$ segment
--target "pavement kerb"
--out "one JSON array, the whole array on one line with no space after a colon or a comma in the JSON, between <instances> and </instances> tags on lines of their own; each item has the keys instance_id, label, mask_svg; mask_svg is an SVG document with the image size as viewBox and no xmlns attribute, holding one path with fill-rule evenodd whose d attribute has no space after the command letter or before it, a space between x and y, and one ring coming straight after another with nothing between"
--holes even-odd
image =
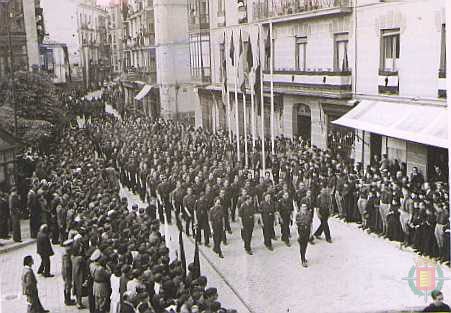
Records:
<instances>
[{"instance_id":1,"label":"pavement kerb","mask_svg":"<svg viewBox=\"0 0 451 313\"><path fill-rule=\"evenodd\" d=\"M20 243L16 243L11 245L7 245L3 247L0 247L0 255L5 254L12 251L17 250L32 244L36 243L36 239L27 239L29 240L24 240L24 241Z\"/></svg>"}]
</instances>

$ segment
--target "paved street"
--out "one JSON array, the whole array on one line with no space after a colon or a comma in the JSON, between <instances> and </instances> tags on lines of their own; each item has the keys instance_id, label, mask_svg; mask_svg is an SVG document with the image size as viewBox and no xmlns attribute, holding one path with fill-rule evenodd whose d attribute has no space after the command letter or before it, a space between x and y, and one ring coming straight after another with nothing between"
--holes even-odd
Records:
<instances>
[{"instance_id":1,"label":"paved street","mask_svg":"<svg viewBox=\"0 0 451 313\"><path fill-rule=\"evenodd\" d=\"M274 244L275 250L271 252L263 247L261 226L255 226L253 244L254 256L249 256L244 253L237 223L233 224L233 235L228 235L229 244L223 247L225 258L221 260L208 248L201 246L201 265L203 274L207 276L211 285L217 287L220 292L220 301L230 307L237 308L239 312L377 312L391 309L395 310L424 307L424 300L414 295L406 282L401 278L406 277L416 257L415 253L400 250L399 245L365 233L360 230L354 225L346 224L333 218L330 223L334 242L330 244L323 240L316 240L316 244L308 248L309 269L300 267L298 247L293 237L290 249L279 241ZM35 268L40 264L33 245L1 256L1 304L2 312L20 312L25 310L25 301L19 297L20 289L21 262L24 255L31 252L37 261ZM41 298L45 306L53 312L77 312L77 309L65 307L63 303L60 259L62 250L56 246L56 256L53 257L52 271L57 277L50 279L38 278ZM174 226L170 226L167 231L172 241L170 247L177 249L178 232ZM185 239L185 244L188 262L192 261L194 247L191 240ZM122 190L121 196L126 196L131 200L129 205L141 202L126 190ZM451 282L445 282L443 290L446 297L451 295ZM443 268L446 277L451 277L451 271L447 268ZM327 299L328 307L320 305ZM294 228L291 235L295 236ZM356 304L350 307L350 303Z\"/></svg>"}]
</instances>

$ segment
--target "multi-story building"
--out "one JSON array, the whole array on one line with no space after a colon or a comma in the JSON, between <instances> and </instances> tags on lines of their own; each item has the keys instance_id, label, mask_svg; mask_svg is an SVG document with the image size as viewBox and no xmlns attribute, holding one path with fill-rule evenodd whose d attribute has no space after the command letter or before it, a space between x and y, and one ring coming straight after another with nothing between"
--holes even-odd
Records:
<instances>
[{"instance_id":1,"label":"multi-story building","mask_svg":"<svg viewBox=\"0 0 451 313\"><path fill-rule=\"evenodd\" d=\"M96 4L96 0L80 0L77 10L78 35L80 46L80 57L83 70L83 80L87 88L95 88L101 86L105 80L109 79L110 63L110 48L107 37L107 30L106 26L107 11Z\"/></svg>"},{"instance_id":2,"label":"multi-story building","mask_svg":"<svg viewBox=\"0 0 451 313\"><path fill-rule=\"evenodd\" d=\"M82 74L80 62L80 44L78 36L77 19L78 0L61 0L57 1L51 0L41 0L45 21L45 29L49 40L56 42L65 44L67 46L72 83L82 84Z\"/></svg>"},{"instance_id":3,"label":"multi-story building","mask_svg":"<svg viewBox=\"0 0 451 313\"><path fill-rule=\"evenodd\" d=\"M406 164L407 173L415 166L426 176L432 172L434 165L446 166L448 158L448 119L446 101L446 35L445 0L432 0L396 1L358 0L354 15L354 39L352 43L357 57L352 61L354 69L354 109L336 122L356 129L354 159L368 166L374 158L386 153L388 158ZM442 173L448 173L447 169L442 168Z\"/></svg>"},{"instance_id":4,"label":"multi-story building","mask_svg":"<svg viewBox=\"0 0 451 313\"><path fill-rule=\"evenodd\" d=\"M153 2L155 13L155 38L157 49L157 81L160 93L161 115L166 118L173 118L187 121L194 125L195 104L194 101L194 88L192 88L190 69L190 53L188 33L187 8L187 4L186 0L154 0Z\"/></svg>"},{"instance_id":5,"label":"multi-story building","mask_svg":"<svg viewBox=\"0 0 451 313\"><path fill-rule=\"evenodd\" d=\"M154 14L153 1L147 0L130 0L123 8L123 45L124 49L123 56L123 65L122 69L124 73L121 80L124 88L125 102L125 106L130 110L135 110L149 116L156 117L159 111L159 95L157 85L156 51L155 40L155 19Z\"/></svg>"},{"instance_id":6,"label":"multi-story building","mask_svg":"<svg viewBox=\"0 0 451 313\"><path fill-rule=\"evenodd\" d=\"M114 76L119 76L122 71L123 66L124 62L123 53L124 48L123 43L123 23L122 6L120 2L116 1L111 1L110 5L107 8L107 17L108 41L110 45L111 49L111 58L110 62L111 66L111 70Z\"/></svg>"},{"instance_id":7,"label":"multi-story building","mask_svg":"<svg viewBox=\"0 0 451 313\"><path fill-rule=\"evenodd\" d=\"M248 40L252 47L254 70L260 56L263 69L264 91L264 136L271 135L270 93L272 80L274 95L274 136L300 137L320 148L335 148L366 165L376 156L387 154L390 159L406 163L408 172L415 165L426 175L435 164L447 164L447 117L446 110L445 2L428 0L402 1L356 0L315 1L283 0L240 0L236 1L210 1L206 5L208 12L210 47L211 85L198 87L198 111L196 123L210 129L227 128L229 114L232 132L236 130L236 107L238 107L238 130L242 136L246 125L247 134L251 134L252 119L250 89L248 82L245 89L246 115L243 109L243 91L238 91L238 105L235 107L234 86L238 59L233 67L230 55L231 39L233 34L235 56L239 49L241 36L245 56ZM224 75L222 68L224 57L226 61L230 109L227 115L227 103L221 98ZM261 136L261 110L259 105L254 108L257 135ZM191 58L195 60L198 49L191 49ZM202 0L188 2L198 4L202 13ZM198 64L191 62L191 70L195 71Z\"/></svg>"},{"instance_id":8,"label":"multi-story building","mask_svg":"<svg viewBox=\"0 0 451 313\"><path fill-rule=\"evenodd\" d=\"M300 137L323 149L328 146L329 133L338 131L342 133L353 132L334 125L330 122L349 110L348 101L352 99L352 53L348 46L352 33L352 6L349 0L331 1L295 1L241 0L239 1L210 1L211 74L212 84L199 93L202 112L217 112L220 120L213 123L222 128L228 127L226 103L221 103L219 110L209 108L218 106L221 101L221 87L224 77L220 67L225 56L227 64L227 77L230 102L231 128L235 130L236 110L234 92L234 81L238 59L235 60L235 66L231 65L230 50L232 35L236 54L239 51L240 37L244 48L250 40L254 65L252 73L260 59L263 69L264 91L264 122L265 136L271 133L270 119L270 52L268 48L272 46L272 61L274 94L274 136ZM250 84L246 83L246 118L243 109L243 94L239 92L238 100L239 130L242 135L246 124L247 134L251 134L252 116L254 115L257 134L261 134L261 106L254 105L255 114L251 112ZM249 74L251 80L256 74ZM218 118L208 117L212 121ZM255 95L256 104L259 96ZM243 53L247 54L247 47ZM271 36L272 45L269 42Z\"/></svg>"},{"instance_id":9,"label":"multi-story building","mask_svg":"<svg viewBox=\"0 0 451 313\"><path fill-rule=\"evenodd\" d=\"M210 23L209 0L188 0L188 21L189 41L190 63L190 68L191 80L193 84L193 88L199 93L206 93L209 95L211 94L204 88L211 84L212 75L211 70L210 43ZM217 125L213 125L219 118L215 111L219 106L201 106L199 101L201 97L197 97L197 124L201 124L208 128L215 128ZM206 118L210 116L214 118Z\"/></svg>"},{"instance_id":10,"label":"multi-story building","mask_svg":"<svg viewBox=\"0 0 451 313\"><path fill-rule=\"evenodd\" d=\"M151 0L129 0L124 15L124 44L125 74L122 80L125 97L125 105L129 108L133 108L149 116L155 117L162 116L167 118L190 119L194 125L194 112L193 91L189 69L189 58L188 25L186 18L186 0L163 1Z\"/></svg>"},{"instance_id":11,"label":"multi-story building","mask_svg":"<svg viewBox=\"0 0 451 313\"><path fill-rule=\"evenodd\" d=\"M15 71L37 69L39 68L39 43L41 43L45 33L43 16L39 0L32 1L26 0L11 0L6 2L0 2L0 77L7 75L10 71L11 63L11 54ZM10 45L12 48L12 53L10 53Z\"/></svg>"}]
</instances>

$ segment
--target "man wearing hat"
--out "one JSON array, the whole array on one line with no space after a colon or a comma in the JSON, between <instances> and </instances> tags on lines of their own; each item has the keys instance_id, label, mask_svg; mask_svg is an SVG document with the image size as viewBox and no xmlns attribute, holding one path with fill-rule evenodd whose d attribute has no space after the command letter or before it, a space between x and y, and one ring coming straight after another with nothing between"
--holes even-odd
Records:
<instances>
[{"instance_id":1,"label":"man wearing hat","mask_svg":"<svg viewBox=\"0 0 451 313\"><path fill-rule=\"evenodd\" d=\"M254 225L254 219L255 209L250 196L247 196L239 209L239 214L241 221L241 236L244 242L244 246L245 250L249 255L253 255L251 248L251 242Z\"/></svg>"},{"instance_id":2,"label":"man wearing hat","mask_svg":"<svg viewBox=\"0 0 451 313\"><path fill-rule=\"evenodd\" d=\"M213 232L213 236L214 246L213 251L218 254L219 258L223 258L222 251L220 245L224 235L224 212L223 208L221 204L221 200L219 197L215 199L215 204L210 210L209 215L209 219L211 224L211 228Z\"/></svg>"},{"instance_id":3,"label":"man wearing hat","mask_svg":"<svg viewBox=\"0 0 451 313\"><path fill-rule=\"evenodd\" d=\"M75 300L71 299L72 281L72 264L71 257L72 245L75 241L73 239L69 239L65 241L62 244L65 249L65 251L62 257L62 275L64 283L64 301L66 306L71 306L76 304Z\"/></svg>"},{"instance_id":4,"label":"man wearing hat","mask_svg":"<svg viewBox=\"0 0 451 313\"><path fill-rule=\"evenodd\" d=\"M273 249L271 239L275 237L274 224L274 218L276 210L275 205L271 198L271 193L266 193L260 207L263 223L263 229L264 243L267 248L272 251Z\"/></svg>"}]
</instances>

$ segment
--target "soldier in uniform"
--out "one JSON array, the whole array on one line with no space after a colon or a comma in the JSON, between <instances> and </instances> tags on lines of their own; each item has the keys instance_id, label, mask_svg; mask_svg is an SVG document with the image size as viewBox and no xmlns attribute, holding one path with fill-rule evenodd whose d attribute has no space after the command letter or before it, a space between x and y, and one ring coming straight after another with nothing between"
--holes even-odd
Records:
<instances>
[{"instance_id":1,"label":"soldier in uniform","mask_svg":"<svg viewBox=\"0 0 451 313\"><path fill-rule=\"evenodd\" d=\"M263 229L264 243L267 248L272 251L273 250L272 243L272 239L275 238L274 223L274 215L276 210L275 205L271 199L271 194L267 193L264 196L264 200L261 202L260 209L262 215L263 225Z\"/></svg>"},{"instance_id":2,"label":"soldier in uniform","mask_svg":"<svg viewBox=\"0 0 451 313\"><path fill-rule=\"evenodd\" d=\"M252 255L251 242L254 225L254 218L255 210L252 198L249 196L247 196L244 201L241 205L239 211L239 215L241 219L241 225L242 229L241 232L241 236L244 242L244 247L246 252L250 255Z\"/></svg>"},{"instance_id":3,"label":"soldier in uniform","mask_svg":"<svg viewBox=\"0 0 451 313\"><path fill-rule=\"evenodd\" d=\"M214 206L210 210L209 214L209 218L211 226L213 233L213 238L214 244L213 251L218 254L219 258L223 258L222 251L220 245L224 235L224 212L223 208L221 204L221 199L218 197L216 197Z\"/></svg>"},{"instance_id":4,"label":"soldier in uniform","mask_svg":"<svg viewBox=\"0 0 451 313\"><path fill-rule=\"evenodd\" d=\"M182 181L181 180L177 180L176 184L176 188L171 192L171 202L174 208L177 221L179 220L183 205L183 199L185 195L185 191L182 185Z\"/></svg>"},{"instance_id":5,"label":"soldier in uniform","mask_svg":"<svg viewBox=\"0 0 451 313\"><path fill-rule=\"evenodd\" d=\"M65 251L62 257L62 275L64 283L64 301L65 305L70 306L77 304L75 300L71 299L72 281L72 264L71 257L72 245L74 241L73 239L69 239L65 241L61 244L65 247Z\"/></svg>"},{"instance_id":6,"label":"soldier in uniform","mask_svg":"<svg viewBox=\"0 0 451 313\"><path fill-rule=\"evenodd\" d=\"M311 228L312 220L312 215L306 204L302 203L299 211L296 216L296 223L298 230L298 234L299 236L298 241L300 246L301 262L303 267L307 267L306 251L310 237Z\"/></svg>"},{"instance_id":7,"label":"soldier in uniform","mask_svg":"<svg viewBox=\"0 0 451 313\"><path fill-rule=\"evenodd\" d=\"M290 226L291 218L293 210L293 201L289 198L289 194L288 191L284 191L282 199L279 200L278 207L278 212L280 216L281 220L281 237L282 241L284 241L287 246L290 246L289 237L290 239Z\"/></svg>"},{"instance_id":8,"label":"soldier in uniform","mask_svg":"<svg viewBox=\"0 0 451 313\"><path fill-rule=\"evenodd\" d=\"M327 182L325 182L317 198L317 202L319 207L318 214L321 223L320 225L314 234L315 238L319 238L324 231L327 242L332 243L331 238L330 231L328 223L328 219L331 211L332 211L332 197L330 188L328 186Z\"/></svg>"},{"instance_id":9,"label":"soldier in uniform","mask_svg":"<svg viewBox=\"0 0 451 313\"><path fill-rule=\"evenodd\" d=\"M196 235L197 240L200 244L201 240L201 232L204 231L204 240L205 246L209 247L210 232L211 233L208 220L208 215L209 205L208 200L202 191L199 198L196 203L195 212L197 228Z\"/></svg>"},{"instance_id":10,"label":"soldier in uniform","mask_svg":"<svg viewBox=\"0 0 451 313\"><path fill-rule=\"evenodd\" d=\"M196 203L197 200L195 194L194 196L193 191L191 187L187 187L187 194L184 196L183 201L183 213L185 221L185 231L188 236L190 235L190 225L191 225L193 237L195 235L194 228L194 215Z\"/></svg>"}]
</instances>

